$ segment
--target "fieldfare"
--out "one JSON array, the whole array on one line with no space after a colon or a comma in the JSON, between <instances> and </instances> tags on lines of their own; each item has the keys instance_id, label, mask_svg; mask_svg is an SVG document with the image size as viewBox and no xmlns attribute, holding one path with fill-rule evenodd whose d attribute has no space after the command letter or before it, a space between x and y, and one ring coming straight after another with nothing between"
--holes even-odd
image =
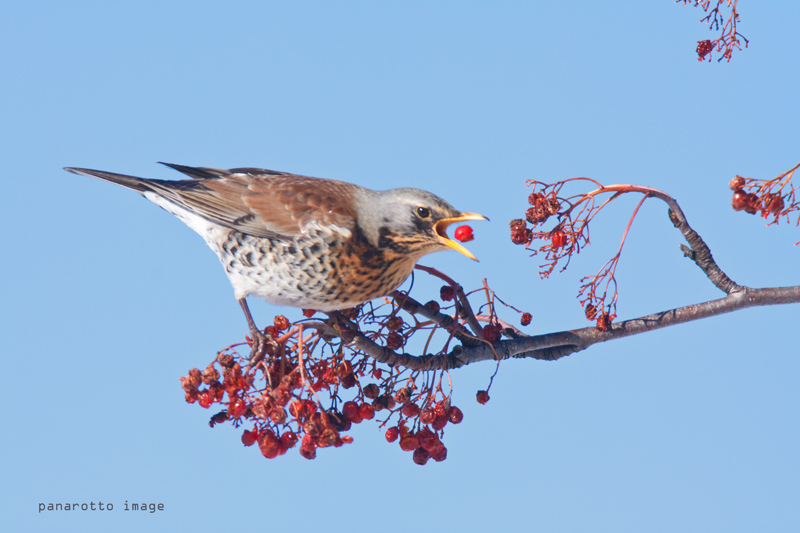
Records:
<instances>
[{"instance_id":1,"label":"fieldfare","mask_svg":"<svg viewBox=\"0 0 800 533\"><path fill-rule=\"evenodd\" d=\"M409 188L375 191L344 182L254 168L222 169L165 164L193 178L179 181L166 181L80 168L65 168L70 172L99 178L131 189L176 216L203 238L220 259L246 317L256 353L256 344L263 345L266 338L256 327L246 302L247 295L256 295L273 304L328 311L350 308L391 292L406 280L418 260L424 255L449 248L475 259L470 252L447 236L446 231L451 224L471 220L487 220L483 215L458 211L441 198L424 190Z\"/></svg>"}]
</instances>

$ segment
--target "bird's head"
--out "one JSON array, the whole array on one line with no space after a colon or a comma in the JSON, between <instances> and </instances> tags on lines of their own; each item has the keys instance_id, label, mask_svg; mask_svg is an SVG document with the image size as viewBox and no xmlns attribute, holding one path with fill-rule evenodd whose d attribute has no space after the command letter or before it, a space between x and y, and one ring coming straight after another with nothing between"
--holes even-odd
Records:
<instances>
[{"instance_id":1,"label":"bird's head","mask_svg":"<svg viewBox=\"0 0 800 533\"><path fill-rule=\"evenodd\" d=\"M448 227L456 223L478 220L489 220L481 214L461 212L439 197L424 190L408 188L400 188L386 191L369 191L359 209L358 225L368 240L378 248L386 249L418 259L426 254L447 249L453 249L472 259L477 260L464 246L448 237L447 232Z\"/></svg>"}]
</instances>

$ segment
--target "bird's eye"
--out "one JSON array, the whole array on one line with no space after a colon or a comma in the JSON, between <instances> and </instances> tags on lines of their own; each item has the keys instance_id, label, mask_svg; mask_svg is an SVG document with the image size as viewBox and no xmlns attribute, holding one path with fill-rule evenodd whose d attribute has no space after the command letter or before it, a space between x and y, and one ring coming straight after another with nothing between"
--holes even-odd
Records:
<instances>
[{"instance_id":1,"label":"bird's eye","mask_svg":"<svg viewBox=\"0 0 800 533\"><path fill-rule=\"evenodd\" d=\"M431 214L429 209L428 208L423 206L420 206L416 208L416 212L418 216L424 219L425 219L429 218Z\"/></svg>"}]
</instances>

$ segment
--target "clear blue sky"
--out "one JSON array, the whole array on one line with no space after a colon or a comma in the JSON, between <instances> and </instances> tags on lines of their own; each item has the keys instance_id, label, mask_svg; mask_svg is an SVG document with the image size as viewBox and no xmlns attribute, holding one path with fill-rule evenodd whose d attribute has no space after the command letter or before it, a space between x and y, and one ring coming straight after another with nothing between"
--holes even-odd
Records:
<instances>
[{"instance_id":1,"label":"clear blue sky","mask_svg":"<svg viewBox=\"0 0 800 533\"><path fill-rule=\"evenodd\" d=\"M796 2L743 3L741 29L752 45L728 64L696 62L695 41L713 36L699 23L700 10L663 2L18 2L5 4L0 22L0 139L5 183L0 212L5 230L2 271L3 413L0 529L7 531L187 531L193 529L304 531L790 531L800 525L798 306L753 309L602 345L554 363L529 360L503 362L486 407L473 400L495 368L490 362L454 372L454 402L464 410L465 422L447 431L448 461L419 468L371 423L356 428L353 444L306 461L293 451L272 462L239 443L239 430L207 427L209 412L184 403L178 378L245 334L245 324L218 261L194 232L131 191L60 170L65 166L82 166L164 179L179 177L155 161L222 167L255 166L350 181L373 188L420 187L436 192L461 209L487 214L492 223L475 224L477 264L449 252L424 259L472 288L485 276L502 297L534 314L530 334L587 326L575 299L579 277L594 273L614 251L634 200L596 221L592 246L578 256L566 274L544 283L522 249L508 242L508 222L526 209L524 181L589 176L606 183L640 183L674 194L723 267L735 281L757 287L800 284L797 228L765 229L762 221L731 210L727 181L736 174L769 179L800 160ZM619 272L622 319L722 296L678 250L681 240L660 204L647 202L632 232ZM39 502L112 502L114 512L36 513ZM138 514L122 511L125 501L165 504L163 512ZM255 318L263 323L279 310L254 303Z\"/></svg>"}]
</instances>

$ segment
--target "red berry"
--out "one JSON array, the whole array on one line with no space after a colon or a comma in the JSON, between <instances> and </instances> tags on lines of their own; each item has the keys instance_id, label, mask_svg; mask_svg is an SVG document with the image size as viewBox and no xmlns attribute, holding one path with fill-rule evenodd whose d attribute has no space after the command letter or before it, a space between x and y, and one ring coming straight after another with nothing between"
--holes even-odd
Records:
<instances>
[{"instance_id":1,"label":"red berry","mask_svg":"<svg viewBox=\"0 0 800 533\"><path fill-rule=\"evenodd\" d=\"M451 285L446 285L441 287L440 292L440 297L442 301L450 301L454 299L455 293L454 289Z\"/></svg>"},{"instance_id":2,"label":"red berry","mask_svg":"<svg viewBox=\"0 0 800 533\"><path fill-rule=\"evenodd\" d=\"M385 436L386 440L391 443L396 441L399 435L399 429L396 427L392 427L386 430Z\"/></svg>"},{"instance_id":3,"label":"red berry","mask_svg":"<svg viewBox=\"0 0 800 533\"><path fill-rule=\"evenodd\" d=\"M531 323L532 319L532 315L528 312L524 312L521 317L520 322L522 326L527 326Z\"/></svg>"},{"instance_id":4,"label":"red berry","mask_svg":"<svg viewBox=\"0 0 800 533\"><path fill-rule=\"evenodd\" d=\"M698 59L699 61L703 60L705 56L711 52L713 48L713 43L709 40L704 40L702 41L698 41L696 52L699 56Z\"/></svg>"},{"instance_id":5,"label":"red berry","mask_svg":"<svg viewBox=\"0 0 800 533\"><path fill-rule=\"evenodd\" d=\"M244 415L247 409L247 406L243 399L237 398L229 404L228 412L230 416L234 418L238 418L243 415Z\"/></svg>"},{"instance_id":6,"label":"red berry","mask_svg":"<svg viewBox=\"0 0 800 533\"><path fill-rule=\"evenodd\" d=\"M359 413L363 419L367 420L371 420L374 416L374 409L371 405L367 404L362 404L359 409Z\"/></svg>"},{"instance_id":7,"label":"red berry","mask_svg":"<svg viewBox=\"0 0 800 533\"><path fill-rule=\"evenodd\" d=\"M198 394L198 402L200 406L204 408L208 408L213 403L211 395L208 390L204 390Z\"/></svg>"},{"instance_id":8,"label":"red berry","mask_svg":"<svg viewBox=\"0 0 800 533\"><path fill-rule=\"evenodd\" d=\"M447 456L447 449L443 444L435 450L430 454L431 458L435 461L440 462L446 460Z\"/></svg>"},{"instance_id":9,"label":"red berry","mask_svg":"<svg viewBox=\"0 0 800 533\"><path fill-rule=\"evenodd\" d=\"M774 195L769 201L767 208L769 212L773 214L777 214L783 211L785 204L783 198L778 195Z\"/></svg>"},{"instance_id":10,"label":"red berry","mask_svg":"<svg viewBox=\"0 0 800 533\"><path fill-rule=\"evenodd\" d=\"M364 419L360 414L359 405L352 401L348 401L343 404L342 410L342 414L349 420L354 423L359 423Z\"/></svg>"},{"instance_id":11,"label":"red berry","mask_svg":"<svg viewBox=\"0 0 800 533\"><path fill-rule=\"evenodd\" d=\"M738 189L733 193L732 200L732 208L736 211L743 211L747 204L746 201L747 193L745 193L743 189Z\"/></svg>"},{"instance_id":12,"label":"red berry","mask_svg":"<svg viewBox=\"0 0 800 533\"><path fill-rule=\"evenodd\" d=\"M370 383L363 388L363 392L365 397L371 399L375 399L380 395L380 391L377 385L373 383Z\"/></svg>"},{"instance_id":13,"label":"red berry","mask_svg":"<svg viewBox=\"0 0 800 533\"><path fill-rule=\"evenodd\" d=\"M474 239L473 231L471 227L464 225L457 227L454 233L454 237L461 242L468 242Z\"/></svg>"},{"instance_id":14,"label":"red berry","mask_svg":"<svg viewBox=\"0 0 800 533\"><path fill-rule=\"evenodd\" d=\"M401 331L404 324L402 317L398 316L393 316L387 320L385 324L387 328L391 331Z\"/></svg>"},{"instance_id":15,"label":"red berry","mask_svg":"<svg viewBox=\"0 0 800 533\"><path fill-rule=\"evenodd\" d=\"M411 435L407 435L400 440L400 446L403 451L411 451L419 448L419 441L417 437Z\"/></svg>"},{"instance_id":16,"label":"red berry","mask_svg":"<svg viewBox=\"0 0 800 533\"><path fill-rule=\"evenodd\" d=\"M302 313L306 318L311 318L316 312L315 310L311 309L304 309L303 308Z\"/></svg>"},{"instance_id":17,"label":"red berry","mask_svg":"<svg viewBox=\"0 0 800 533\"><path fill-rule=\"evenodd\" d=\"M419 406L413 403L409 403L404 405L402 409L402 414L410 419L419 415L421 410Z\"/></svg>"},{"instance_id":18,"label":"red berry","mask_svg":"<svg viewBox=\"0 0 800 533\"><path fill-rule=\"evenodd\" d=\"M551 235L551 243L554 248L560 248L564 246L567 242L567 238L563 231L559 230L555 230Z\"/></svg>"},{"instance_id":19,"label":"red berry","mask_svg":"<svg viewBox=\"0 0 800 533\"><path fill-rule=\"evenodd\" d=\"M298 438L296 434L292 431L287 431L281 435L280 439L282 444L287 448L292 448L297 444Z\"/></svg>"},{"instance_id":20,"label":"red berry","mask_svg":"<svg viewBox=\"0 0 800 533\"><path fill-rule=\"evenodd\" d=\"M488 392L489 391L481 390L476 394L478 403L482 404L486 404L489 400L490 398Z\"/></svg>"},{"instance_id":21,"label":"red berry","mask_svg":"<svg viewBox=\"0 0 800 533\"><path fill-rule=\"evenodd\" d=\"M271 459L278 456L281 448L279 440L271 430L267 430L259 436L259 447L262 453L266 458Z\"/></svg>"},{"instance_id":22,"label":"red berry","mask_svg":"<svg viewBox=\"0 0 800 533\"><path fill-rule=\"evenodd\" d=\"M401 335L395 331L390 331L387 336L386 343L386 347L390 350L396 350L402 347L405 341Z\"/></svg>"},{"instance_id":23,"label":"red berry","mask_svg":"<svg viewBox=\"0 0 800 533\"><path fill-rule=\"evenodd\" d=\"M495 342L500 340L501 334L501 329L499 325L493 324L487 324L483 329L484 339L489 342Z\"/></svg>"},{"instance_id":24,"label":"red berry","mask_svg":"<svg viewBox=\"0 0 800 533\"><path fill-rule=\"evenodd\" d=\"M245 430L241 438L242 443L246 446L251 446L257 441L258 437L258 433L254 431Z\"/></svg>"},{"instance_id":25,"label":"red berry","mask_svg":"<svg viewBox=\"0 0 800 533\"><path fill-rule=\"evenodd\" d=\"M511 239L514 244L520 245L524 245L528 243L531 239L533 235L532 230L525 228L518 230L511 230Z\"/></svg>"},{"instance_id":26,"label":"red berry","mask_svg":"<svg viewBox=\"0 0 800 533\"><path fill-rule=\"evenodd\" d=\"M745 184L745 181L743 177L737 175L737 176L730 181L729 186L731 190L735 191L743 188Z\"/></svg>"},{"instance_id":27,"label":"red berry","mask_svg":"<svg viewBox=\"0 0 800 533\"><path fill-rule=\"evenodd\" d=\"M425 465L430 457L428 452L421 448L417 448L414 452L412 457L415 464L420 465Z\"/></svg>"},{"instance_id":28,"label":"red berry","mask_svg":"<svg viewBox=\"0 0 800 533\"><path fill-rule=\"evenodd\" d=\"M431 426L435 431L439 431L444 428L448 421L448 417L445 415L436 416Z\"/></svg>"},{"instance_id":29,"label":"red berry","mask_svg":"<svg viewBox=\"0 0 800 533\"><path fill-rule=\"evenodd\" d=\"M283 331L289 328L290 324L289 320L285 316L279 315L274 318L274 327L279 331Z\"/></svg>"},{"instance_id":30,"label":"red berry","mask_svg":"<svg viewBox=\"0 0 800 533\"><path fill-rule=\"evenodd\" d=\"M451 406L448 412L448 418L450 422L454 424L458 424L462 422L463 418L463 412L457 407Z\"/></svg>"},{"instance_id":31,"label":"red berry","mask_svg":"<svg viewBox=\"0 0 800 533\"><path fill-rule=\"evenodd\" d=\"M420 416L420 421L424 424L431 424L436 419L436 415L433 409L429 408L421 409Z\"/></svg>"}]
</instances>

